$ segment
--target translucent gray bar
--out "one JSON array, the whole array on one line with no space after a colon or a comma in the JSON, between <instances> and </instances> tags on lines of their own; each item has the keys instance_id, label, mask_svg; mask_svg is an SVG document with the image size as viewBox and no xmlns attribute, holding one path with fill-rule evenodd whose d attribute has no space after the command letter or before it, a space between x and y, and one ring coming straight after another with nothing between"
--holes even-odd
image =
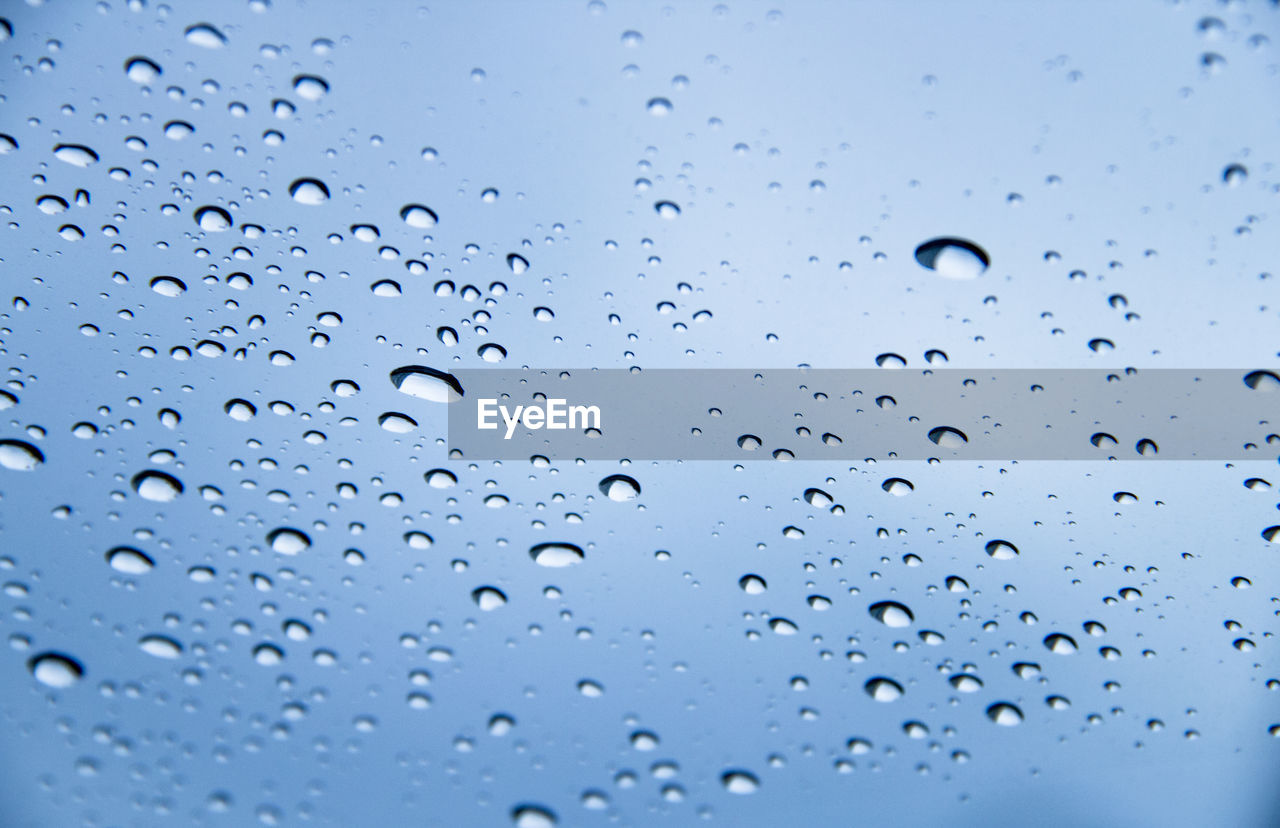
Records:
<instances>
[{"instance_id":1,"label":"translucent gray bar","mask_svg":"<svg viewBox=\"0 0 1280 828\"><path fill-rule=\"evenodd\" d=\"M684 370L478 369L454 371L463 395L448 404L448 445L466 459L527 459L539 455L550 459L619 460L922 460L1275 460L1280 453L1280 376L1272 371L1253 369L896 370L730 369ZM479 428L482 410L494 428ZM509 427L520 405L520 419Z\"/></svg>"}]
</instances>

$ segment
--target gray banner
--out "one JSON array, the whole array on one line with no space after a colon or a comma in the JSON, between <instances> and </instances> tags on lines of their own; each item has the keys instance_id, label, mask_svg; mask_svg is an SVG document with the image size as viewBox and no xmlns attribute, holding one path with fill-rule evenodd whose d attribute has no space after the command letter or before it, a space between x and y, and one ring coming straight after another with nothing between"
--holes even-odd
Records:
<instances>
[{"instance_id":1,"label":"gray banner","mask_svg":"<svg viewBox=\"0 0 1280 828\"><path fill-rule=\"evenodd\" d=\"M477 369L454 371L455 387L426 397L448 406L448 445L467 459L547 459L718 460L922 460L1273 460L1280 456L1280 374L1256 369L1170 370L907 370L711 369L705 370Z\"/></svg>"}]
</instances>

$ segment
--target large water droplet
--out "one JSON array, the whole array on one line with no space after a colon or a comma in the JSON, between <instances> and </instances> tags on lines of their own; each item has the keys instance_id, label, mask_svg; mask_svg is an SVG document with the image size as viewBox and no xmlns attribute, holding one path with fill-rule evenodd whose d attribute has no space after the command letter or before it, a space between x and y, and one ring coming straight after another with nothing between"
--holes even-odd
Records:
<instances>
[{"instance_id":1,"label":"large water droplet","mask_svg":"<svg viewBox=\"0 0 1280 828\"><path fill-rule=\"evenodd\" d=\"M53 153L56 158L73 166L85 168L98 162L99 158L98 154L87 146L76 144L60 144L54 147Z\"/></svg>"},{"instance_id":2,"label":"large water droplet","mask_svg":"<svg viewBox=\"0 0 1280 828\"><path fill-rule=\"evenodd\" d=\"M1043 639L1044 646L1052 652L1058 654L1070 654L1076 652L1078 648L1076 642L1069 636L1059 633L1055 633L1047 636Z\"/></svg>"},{"instance_id":3,"label":"large water droplet","mask_svg":"<svg viewBox=\"0 0 1280 828\"><path fill-rule=\"evenodd\" d=\"M986 711L987 717L996 724L1002 726L1016 726L1022 722L1024 717L1020 709L1014 705L1006 702L998 702L989 706Z\"/></svg>"},{"instance_id":4,"label":"large water droplet","mask_svg":"<svg viewBox=\"0 0 1280 828\"><path fill-rule=\"evenodd\" d=\"M153 291L162 296L171 298L179 296L187 290L185 283L181 280L173 277L165 276L157 276L151 280L150 286Z\"/></svg>"},{"instance_id":5,"label":"large water droplet","mask_svg":"<svg viewBox=\"0 0 1280 828\"><path fill-rule=\"evenodd\" d=\"M448 403L455 402L463 397L464 391L457 379L448 373L424 366L410 365L393 370L390 374L391 382L400 392L416 398L433 402Z\"/></svg>"},{"instance_id":6,"label":"large water droplet","mask_svg":"<svg viewBox=\"0 0 1280 828\"><path fill-rule=\"evenodd\" d=\"M158 64L145 57L136 56L125 62L125 71L129 80L139 84L149 84L154 82L162 75L162 70Z\"/></svg>"},{"instance_id":7,"label":"large water droplet","mask_svg":"<svg viewBox=\"0 0 1280 828\"><path fill-rule=\"evenodd\" d=\"M986 252L974 243L963 239L948 237L930 239L915 249L915 258L924 267L934 271L945 278L957 280L967 280L977 278L988 268L990 261Z\"/></svg>"},{"instance_id":8,"label":"large water droplet","mask_svg":"<svg viewBox=\"0 0 1280 828\"><path fill-rule=\"evenodd\" d=\"M1251 389L1264 392L1272 392L1280 390L1280 376L1271 371L1263 370L1251 372L1244 377L1244 383Z\"/></svg>"},{"instance_id":9,"label":"large water droplet","mask_svg":"<svg viewBox=\"0 0 1280 828\"><path fill-rule=\"evenodd\" d=\"M43 453L33 445L24 441L3 438L0 442L0 466L6 469L20 471L32 471L42 464L45 459Z\"/></svg>"},{"instance_id":10,"label":"large water droplet","mask_svg":"<svg viewBox=\"0 0 1280 828\"><path fill-rule=\"evenodd\" d=\"M421 229L431 228L438 223L438 216L433 210L425 206L417 204L410 204L403 207L400 212L400 217L408 226Z\"/></svg>"},{"instance_id":11,"label":"large water droplet","mask_svg":"<svg viewBox=\"0 0 1280 828\"><path fill-rule=\"evenodd\" d=\"M130 547L117 547L107 552L105 557L110 566L117 571L131 575L139 575L150 571L154 566L154 562L148 555L137 549Z\"/></svg>"},{"instance_id":12,"label":"large water droplet","mask_svg":"<svg viewBox=\"0 0 1280 828\"><path fill-rule=\"evenodd\" d=\"M325 183L313 178L299 178L290 185L289 192L292 198L300 204L314 206L322 204L330 198L330 193Z\"/></svg>"},{"instance_id":13,"label":"large water droplet","mask_svg":"<svg viewBox=\"0 0 1280 828\"><path fill-rule=\"evenodd\" d=\"M492 611L506 604L507 602L507 596L499 589L492 587L480 587L472 591L472 599L482 611Z\"/></svg>"},{"instance_id":14,"label":"large water droplet","mask_svg":"<svg viewBox=\"0 0 1280 828\"><path fill-rule=\"evenodd\" d=\"M680 208L672 202L668 201L655 202L655 211L662 219L672 220L678 217L681 212Z\"/></svg>"},{"instance_id":15,"label":"large water droplet","mask_svg":"<svg viewBox=\"0 0 1280 828\"><path fill-rule=\"evenodd\" d=\"M413 431L418 425L417 421L405 414L398 412L385 412L379 416L378 421L380 426L385 430L393 433L402 434Z\"/></svg>"},{"instance_id":16,"label":"large water droplet","mask_svg":"<svg viewBox=\"0 0 1280 828\"><path fill-rule=\"evenodd\" d=\"M722 774L721 778L722 784L727 792L742 795L754 793L759 788L759 780L755 775L744 770L731 770Z\"/></svg>"},{"instance_id":17,"label":"large water droplet","mask_svg":"<svg viewBox=\"0 0 1280 828\"><path fill-rule=\"evenodd\" d=\"M909 626L915 618L909 608L900 603L892 601L883 601L872 604L868 609L869 614L874 618L889 627L898 628Z\"/></svg>"},{"instance_id":18,"label":"large water droplet","mask_svg":"<svg viewBox=\"0 0 1280 828\"><path fill-rule=\"evenodd\" d=\"M157 658L170 659L175 659L179 657L183 649L182 645L174 639L161 635L147 635L138 640L138 645L142 651Z\"/></svg>"},{"instance_id":19,"label":"large water droplet","mask_svg":"<svg viewBox=\"0 0 1280 828\"><path fill-rule=\"evenodd\" d=\"M167 473L155 470L146 470L135 475L132 481L135 491L144 499L156 502L168 502L173 500L184 491L183 484L178 479Z\"/></svg>"},{"instance_id":20,"label":"large water droplet","mask_svg":"<svg viewBox=\"0 0 1280 828\"><path fill-rule=\"evenodd\" d=\"M902 478L888 478L882 484L882 489L892 495L899 497L909 494L914 488L911 482Z\"/></svg>"},{"instance_id":21,"label":"large water droplet","mask_svg":"<svg viewBox=\"0 0 1280 828\"><path fill-rule=\"evenodd\" d=\"M928 439L942 448L955 449L962 447L967 443L967 436L959 430L948 426L942 426L931 429L928 433Z\"/></svg>"},{"instance_id":22,"label":"large water droplet","mask_svg":"<svg viewBox=\"0 0 1280 828\"><path fill-rule=\"evenodd\" d=\"M329 91L329 85L324 79L317 76L304 74L295 76L293 80L293 87L298 96L305 100L312 101L317 101L324 97Z\"/></svg>"},{"instance_id":23,"label":"large water droplet","mask_svg":"<svg viewBox=\"0 0 1280 828\"><path fill-rule=\"evenodd\" d=\"M296 555L310 547L311 541L308 535L299 530L286 527L282 527L273 530L267 534L266 539L269 546L275 553L292 556Z\"/></svg>"},{"instance_id":24,"label":"large water droplet","mask_svg":"<svg viewBox=\"0 0 1280 828\"><path fill-rule=\"evenodd\" d=\"M576 545L562 542L551 542L534 545L529 552L532 559L539 565L546 567L559 568L579 564L585 557L583 550Z\"/></svg>"},{"instance_id":25,"label":"large water droplet","mask_svg":"<svg viewBox=\"0 0 1280 828\"><path fill-rule=\"evenodd\" d=\"M187 27L184 34L187 41L192 44L207 49L218 49L226 45L227 39L223 33L209 23L199 23Z\"/></svg>"},{"instance_id":26,"label":"large water droplet","mask_svg":"<svg viewBox=\"0 0 1280 828\"><path fill-rule=\"evenodd\" d=\"M1015 545L1005 540L992 540L985 545L985 550L989 556L997 560L1008 560L1012 559L1018 555L1019 551Z\"/></svg>"},{"instance_id":27,"label":"large water droplet","mask_svg":"<svg viewBox=\"0 0 1280 828\"><path fill-rule=\"evenodd\" d=\"M558 819L553 811L538 805L524 804L512 809L511 818L516 828L552 828L558 824Z\"/></svg>"},{"instance_id":28,"label":"large water droplet","mask_svg":"<svg viewBox=\"0 0 1280 828\"><path fill-rule=\"evenodd\" d=\"M216 206L202 206L194 212L194 219L201 229L208 232L220 232L230 229L233 225L232 216L225 210Z\"/></svg>"},{"instance_id":29,"label":"large water droplet","mask_svg":"<svg viewBox=\"0 0 1280 828\"><path fill-rule=\"evenodd\" d=\"M626 475L616 474L607 477L601 480L598 486L601 493L613 501L620 502L633 500L641 493L640 484L632 478Z\"/></svg>"},{"instance_id":30,"label":"large water droplet","mask_svg":"<svg viewBox=\"0 0 1280 828\"><path fill-rule=\"evenodd\" d=\"M63 689L74 685L83 675L84 669L79 661L67 655L49 650L28 660L28 667L35 679L41 683L52 688Z\"/></svg>"},{"instance_id":31,"label":"large water droplet","mask_svg":"<svg viewBox=\"0 0 1280 828\"><path fill-rule=\"evenodd\" d=\"M878 702L892 702L902 697L904 693L902 686L895 681L886 677L874 677L865 683L864 688L868 695Z\"/></svg>"}]
</instances>

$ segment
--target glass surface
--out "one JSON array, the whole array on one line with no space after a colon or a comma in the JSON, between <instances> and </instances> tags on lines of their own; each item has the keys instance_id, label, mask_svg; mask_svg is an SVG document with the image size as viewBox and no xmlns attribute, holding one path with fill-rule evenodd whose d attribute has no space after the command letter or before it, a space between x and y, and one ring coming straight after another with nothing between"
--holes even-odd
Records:
<instances>
[{"instance_id":1,"label":"glass surface","mask_svg":"<svg viewBox=\"0 0 1280 828\"><path fill-rule=\"evenodd\" d=\"M816 460L482 459L450 454L446 388L413 386L399 370L538 369L1209 369L1280 372L1277 5L1271 2L496 2L9 0L0 4L0 354L6 374L0 402L0 823L6 826L315 825L1274 825L1280 822L1280 662L1275 655L1280 589L1280 395L1244 459L1151 462L1129 435L1116 460Z\"/></svg>"}]
</instances>

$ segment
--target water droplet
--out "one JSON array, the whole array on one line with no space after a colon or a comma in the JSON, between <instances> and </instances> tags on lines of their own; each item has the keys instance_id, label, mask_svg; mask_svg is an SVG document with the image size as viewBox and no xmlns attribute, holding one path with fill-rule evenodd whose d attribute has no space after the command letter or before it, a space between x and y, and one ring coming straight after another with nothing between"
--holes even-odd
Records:
<instances>
[{"instance_id":1,"label":"water droplet","mask_svg":"<svg viewBox=\"0 0 1280 828\"><path fill-rule=\"evenodd\" d=\"M252 654L254 661L261 666L277 666L284 658L284 653L282 649L270 643L263 643L254 647Z\"/></svg>"},{"instance_id":2,"label":"water droplet","mask_svg":"<svg viewBox=\"0 0 1280 828\"><path fill-rule=\"evenodd\" d=\"M1270 543L1280 544L1280 525L1277 525L1266 528L1261 532L1261 536Z\"/></svg>"},{"instance_id":3,"label":"water droplet","mask_svg":"<svg viewBox=\"0 0 1280 828\"><path fill-rule=\"evenodd\" d=\"M1078 648L1076 642L1069 636L1059 633L1054 633L1045 637L1043 642L1045 647L1055 654L1070 654L1076 652Z\"/></svg>"},{"instance_id":4,"label":"water droplet","mask_svg":"<svg viewBox=\"0 0 1280 828\"><path fill-rule=\"evenodd\" d=\"M492 587L480 587L472 591L472 599L482 611L492 611L506 604L507 602L507 596L502 591Z\"/></svg>"},{"instance_id":5,"label":"water droplet","mask_svg":"<svg viewBox=\"0 0 1280 828\"><path fill-rule=\"evenodd\" d=\"M112 568L120 572L131 575L139 575L150 571L154 566L154 562L148 555L137 549L130 547L116 547L106 553L106 560Z\"/></svg>"},{"instance_id":6,"label":"water droplet","mask_svg":"<svg viewBox=\"0 0 1280 828\"><path fill-rule=\"evenodd\" d=\"M290 185L289 192L292 198L297 202L305 205L314 206L322 204L330 198L330 193L325 183L313 178L299 178Z\"/></svg>"},{"instance_id":7,"label":"water droplet","mask_svg":"<svg viewBox=\"0 0 1280 828\"><path fill-rule=\"evenodd\" d=\"M171 298L179 296L187 290L186 284L181 280L174 277L164 276L159 276L152 279L150 285L153 291L162 296Z\"/></svg>"},{"instance_id":8,"label":"water droplet","mask_svg":"<svg viewBox=\"0 0 1280 828\"><path fill-rule=\"evenodd\" d=\"M136 492L144 499L156 502L170 502L184 492L184 486L178 479L167 473L155 470L146 470L134 476L132 484Z\"/></svg>"},{"instance_id":9,"label":"water droplet","mask_svg":"<svg viewBox=\"0 0 1280 828\"><path fill-rule=\"evenodd\" d=\"M1251 389L1263 392L1272 392L1280 390L1280 376L1273 372L1264 370L1250 372L1244 378L1244 383Z\"/></svg>"},{"instance_id":10,"label":"water droplet","mask_svg":"<svg viewBox=\"0 0 1280 828\"><path fill-rule=\"evenodd\" d=\"M886 677L874 677L865 683L864 688L868 695L876 701L886 703L898 700L904 693L902 686L895 681Z\"/></svg>"},{"instance_id":11,"label":"water droplet","mask_svg":"<svg viewBox=\"0 0 1280 828\"><path fill-rule=\"evenodd\" d=\"M378 420L380 427L389 432L400 434L407 433L415 429L418 425L417 421L405 414L398 412L385 412L379 416Z\"/></svg>"},{"instance_id":12,"label":"water droplet","mask_svg":"<svg viewBox=\"0 0 1280 828\"><path fill-rule=\"evenodd\" d=\"M83 665L68 655L48 651L37 656L27 662L27 667L36 680L46 686L61 690L71 686L80 680L84 673Z\"/></svg>"},{"instance_id":13,"label":"water droplet","mask_svg":"<svg viewBox=\"0 0 1280 828\"><path fill-rule=\"evenodd\" d=\"M808 504L817 508L828 508L835 500L826 492L820 489L814 488L807 488L803 495L804 499Z\"/></svg>"},{"instance_id":14,"label":"water droplet","mask_svg":"<svg viewBox=\"0 0 1280 828\"><path fill-rule=\"evenodd\" d=\"M942 448L955 449L962 447L968 442L967 437L964 433L957 429L945 426L932 428L928 433L928 439Z\"/></svg>"},{"instance_id":15,"label":"water droplet","mask_svg":"<svg viewBox=\"0 0 1280 828\"><path fill-rule=\"evenodd\" d=\"M179 120L176 120L166 123L163 129L164 136L170 140L179 141L188 137L194 133L195 129L190 123Z\"/></svg>"},{"instance_id":16,"label":"water droplet","mask_svg":"<svg viewBox=\"0 0 1280 828\"><path fill-rule=\"evenodd\" d=\"M541 543L532 547L529 553L532 559L539 565L546 567L559 568L581 563L585 556L583 550L576 545L562 542Z\"/></svg>"},{"instance_id":17,"label":"water droplet","mask_svg":"<svg viewBox=\"0 0 1280 828\"><path fill-rule=\"evenodd\" d=\"M79 661L67 655L49 650L28 660L28 667L36 681L53 688L64 689L74 685L83 675L84 669Z\"/></svg>"},{"instance_id":18,"label":"water droplet","mask_svg":"<svg viewBox=\"0 0 1280 828\"><path fill-rule=\"evenodd\" d=\"M512 809L511 818L516 828L552 828L558 824L558 819L553 811L539 805L523 804Z\"/></svg>"},{"instance_id":19,"label":"water droplet","mask_svg":"<svg viewBox=\"0 0 1280 828\"><path fill-rule=\"evenodd\" d=\"M899 497L909 494L914 488L910 481L902 478L888 478L882 484L882 489L889 494Z\"/></svg>"},{"instance_id":20,"label":"water droplet","mask_svg":"<svg viewBox=\"0 0 1280 828\"><path fill-rule=\"evenodd\" d=\"M438 216L432 209L418 204L410 204L403 207L400 212L400 217L408 226L421 229L429 228L436 225L438 221Z\"/></svg>"},{"instance_id":21,"label":"water droplet","mask_svg":"<svg viewBox=\"0 0 1280 828\"><path fill-rule=\"evenodd\" d=\"M200 23L188 26L184 33L187 41L192 44L207 49L218 49L226 45L227 39L223 33L209 23Z\"/></svg>"},{"instance_id":22,"label":"water droplet","mask_svg":"<svg viewBox=\"0 0 1280 828\"><path fill-rule=\"evenodd\" d=\"M872 617L891 628L900 628L909 626L915 618L909 608L900 603L892 601L883 601L869 605L868 612Z\"/></svg>"},{"instance_id":23,"label":"water droplet","mask_svg":"<svg viewBox=\"0 0 1280 828\"><path fill-rule=\"evenodd\" d=\"M225 210L216 206L204 206L197 209L194 214L194 219L201 229L210 232L220 232L230 229L233 225L232 216Z\"/></svg>"},{"instance_id":24,"label":"water droplet","mask_svg":"<svg viewBox=\"0 0 1280 828\"><path fill-rule=\"evenodd\" d=\"M661 201L654 204L655 211L662 219L673 220L680 215L681 211L677 205L669 201Z\"/></svg>"},{"instance_id":25,"label":"water droplet","mask_svg":"<svg viewBox=\"0 0 1280 828\"><path fill-rule=\"evenodd\" d=\"M754 793L759 788L759 780L755 775L743 770L731 770L722 774L721 779L724 788L730 793L742 795Z\"/></svg>"},{"instance_id":26,"label":"water droplet","mask_svg":"<svg viewBox=\"0 0 1280 828\"><path fill-rule=\"evenodd\" d=\"M390 374L391 382L400 392L416 398L433 402L446 403L455 402L463 397L464 392L458 380L448 373L422 366L410 365L393 370Z\"/></svg>"},{"instance_id":27,"label":"water droplet","mask_svg":"<svg viewBox=\"0 0 1280 828\"><path fill-rule=\"evenodd\" d=\"M293 86L296 93L300 98L309 101L317 101L324 97L329 91L329 85L324 79L317 76L301 74L294 77Z\"/></svg>"},{"instance_id":28,"label":"water droplet","mask_svg":"<svg viewBox=\"0 0 1280 828\"><path fill-rule=\"evenodd\" d=\"M147 635L138 640L138 645L142 651L154 657L166 659L175 659L179 657L183 649L182 645L174 639L160 635Z\"/></svg>"},{"instance_id":29,"label":"water droplet","mask_svg":"<svg viewBox=\"0 0 1280 828\"><path fill-rule=\"evenodd\" d=\"M761 577L754 574L747 574L740 578L738 584L743 591L750 595L756 595L764 593L767 588L767 582Z\"/></svg>"},{"instance_id":30,"label":"water droplet","mask_svg":"<svg viewBox=\"0 0 1280 828\"><path fill-rule=\"evenodd\" d=\"M256 407L249 401L237 398L229 401L224 405L224 410L231 419L242 422L252 419L257 413Z\"/></svg>"},{"instance_id":31,"label":"water droplet","mask_svg":"<svg viewBox=\"0 0 1280 828\"><path fill-rule=\"evenodd\" d=\"M488 343L481 346L477 351L478 356L486 362L493 363L499 362L505 359L507 355L506 350L500 345L493 343Z\"/></svg>"},{"instance_id":32,"label":"water droplet","mask_svg":"<svg viewBox=\"0 0 1280 828\"><path fill-rule=\"evenodd\" d=\"M769 620L769 625L775 634L786 636L796 635L800 630L793 622L788 619L780 617L774 617Z\"/></svg>"},{"instance_id":33,"label":"water droplet","mask_svg":"<svg viewBox=\"0 0 1280 828\"><path fill-rule=\"evenodd\" d=\"M153 83L162 75L162 70L159 65L147 58L136 56L126 61L124 69L129 80L139 84L148 84Z\"/></svg>"},{"instance_id":34,"label":"water droplet","mask_svg":"<svg viewBox=\"0 0 1280 828\"><path fill-rule=\"evenodd\" d=\"M915 249L915 259L924 267L934 271L945 278L957 280L969 280L980 276L989 266L990 260L986 252L974 243L963 239L948 237L930 239Z\"/></svg>"},{"instance_id":35,"label":"water droplet","mask_svg":"<svg viewBox=\"0 0 1280 828\"><path fill-rule=\"evenodd\" d=\"M309 548L311 544L311 538L302 531L287 527L282 527L273 530L267 534L266 539L268 544L273 551L279 554L293 556Z\"/></svg>"},{"instance_id":36,"label":"water droplet","mask_svg":"<svg viewBox=\"0 0 1280 828\"><path fill-rule=\"evenodd\" d=\"M20 471L33 471L45 461L43 453L33 445L24 441L3 438L0 442L0 466L6 469Z\"/></svg>"},{"instance_id":37,"label":"water droplet","mask_svg":"<svg viewBox=\"0 0 1280 828\"><path fill-rule=\"evenodd\" d=\"M660 97L656 97L649 100L646 106L648 113L656 117L663 117L669 114L673 109L671 102L666 98Z\"/></svg>"},{"instance_id":38,"label":"water droplet","mask_svg":"<svg viewBox=\"0 0 1280 828\"><path fill-rule=\"evenodd\" d=\"M607 477L601 480L598 485L600 492L614 502L623 502L633 500L641 493L640 484L634 479L626 475L616 474Z\"/></svg>"},{"instance_id":39,"label":"water droplet","mask_svg":"<svg viewBox=\"0 0 1280 828\"><path fill-rule=\"evenodd\" d=\"M1235 187L1239 186L1245 182L1248 176L1247 169L1242 165L1233 163L1225 168L1222 175L1222 179L1225 184L1230 187Z\"/></svg>"},{"instance_id":40,"label":"water droplet","mask_svg":"<svg viewBox=\"0 0 1280 828\"><path fill-rule=\"evenodd\" d=\"M511 253L506 258L508 266L513 273L518 275L523 273L528 269L529 265L528 260L519 254Z\"/></svg>"},{"instance_id":41,"label":"water droplet","mask_svg":"<svg viewBox=\"0 0 1280 828\"><path fill-rule=\"evenodd\" d=\"M1015 726L1021 723L1024 717L1019 708L1007 702L998 702L989 706L986 711L987 717L996 724L1002 726Z\"/></svg>"},{"instance_id":42,"label":"water droplet","mask_svg":"<svg viewBox=\"0 0 1280 828\"><path fill-rule=\"evenodd\" d=\"M427 484L433 488L442 489L453 487L457 482L457 477L451 472L445 469L439 468L430 471L424 474L424 478Z\"/></svg>"},{"instance_id":43,"label":"water droplet","mask_svg":"<svg viewBox=\"0 0 1280 828\"><path fill-rule=\"evenodd\" d=\"M99 158L98 154L87 146L76 144L60 144L54 147L53 153L56 158L73 166L84 168L98 162Z\"/></svg>"},{"instance_id":44,"label":"water droplet","mask_svg":"<svg viewBox=\"0 0 1280 828\"><path fill-rule=\"evenodd\" d=\"M1019 551L1015 545L1005 540L992 540L985 545L985 549L988 555L997 560L1010 560L1018 556Z\"/></svg>"}]
</instances>

